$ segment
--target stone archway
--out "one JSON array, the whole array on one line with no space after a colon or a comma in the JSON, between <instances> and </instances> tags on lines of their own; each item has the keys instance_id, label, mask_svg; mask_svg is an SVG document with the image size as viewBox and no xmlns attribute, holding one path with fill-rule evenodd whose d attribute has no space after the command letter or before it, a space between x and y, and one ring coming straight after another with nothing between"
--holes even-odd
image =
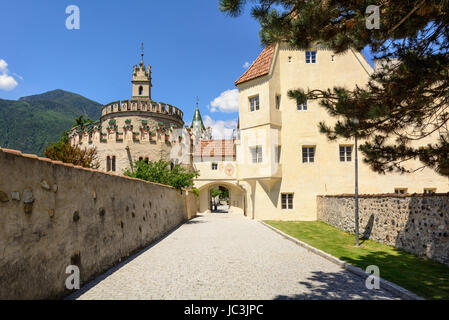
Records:
<instances>
[{"instance_id":1,"label":"stone archway","mask_svg":"<svg viewBox=\"0 0 449 320\"><path fill-rule=\"evenodd\" d=\"M229 213L235 213L244 214L245 210L245 198L246 192L241 186L236 183L229 182L215 181L204 181L201 186L197 186L199 190L199 200L200 204L199 213L205 213L219 211L222 213L228 212ZM222 196L221 203L218 204L216 209L212 207L212 198L211 194L213 189L218 189L222 191L227 190Z\"/></svg>"}]
</instances>

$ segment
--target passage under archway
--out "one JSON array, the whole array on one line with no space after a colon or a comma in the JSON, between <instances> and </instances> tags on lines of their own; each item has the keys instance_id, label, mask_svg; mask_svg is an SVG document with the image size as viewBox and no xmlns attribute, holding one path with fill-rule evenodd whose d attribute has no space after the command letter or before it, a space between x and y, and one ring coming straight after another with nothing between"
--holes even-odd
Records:
<instances>
[{"instance_id":1,"label":"passage under archway","mask_svg":"<svg viewBox=\"0 0 449 320\"><path fill-rule=\"evenodd\" d=\"M230 206L230 193L229 189L223 186L217 186L211 189L210 190L210 208L211 212L222 213L228 213Z\"/></svg>"}]
</instances>

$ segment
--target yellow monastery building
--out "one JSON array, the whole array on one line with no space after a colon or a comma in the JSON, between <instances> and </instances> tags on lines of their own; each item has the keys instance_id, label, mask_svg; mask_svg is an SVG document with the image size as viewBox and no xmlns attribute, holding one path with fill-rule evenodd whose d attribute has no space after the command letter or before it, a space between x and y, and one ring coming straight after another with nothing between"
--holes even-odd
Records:
<instances>
[{"instance_id":1,"label":"yellow monastery building","mask_svg":"<svg viewBox=\"0 0 449 320\"><path fill-rule=\"evenodd\" d=\"M239 91L239 126L231 140L212 140L210 129L204 126L197 106L191 126L185 128L181 109L151 99L151 75L150 66L145 67L143 60L133 68L133 92L131 100L117 101L104 106L100 121L88 129L73 128L70 134L71 143L96 147L101 161L100 169L120 173L132 166L133 161L141 159L156 160L163 159L191 166L200 171L200 176L195 181L195 187L199 189L200 213L210 212L212 208L211 190L219 187L229 190L228 212L243 214L249 218L261 220L316 220L316 196L321 195L344 194L354 193L354 142L350 140L328 141L325 135L319 133L318 124L321 120L331 124L336 120L331 118L316 100L300 105L286 95L289 90L297 88L327 89L336 86L352 87L365 85L374 71L361 53L352 51L337 55L327 49L319 47L306 51L294 50L282 43L264 49L251 66L235 83ZM412 174L377 174L359 160L359 194L449 192L449 180L426 168ZM410 161L409 166L419 168L419 162ZM430 137L424 143L432 142Z\"/></svg>"},{"instance_id":2,"label":"yellow monastery building","mask_svg":"<svg viewBox=\"0 0 449 320\"><path fill-rule=\"evenodd\" d=\"M317 195L347 194L354 193L354 140L328 141L325 135L319 133L318 123L323 120L329 123L336 121L315 101L309 101L303 105L297 105L296 100L288 98L287 93L290 89L303 88L325 89L340 86L351 88L365 85L374 70L361 53L352 51L339 55L320 47L307 51L293 50L283 43L265 48L251 66L235 83L239 90L239 136L228 144L235 142L236 161L232 161L233 154L227 150L213 159L205 157L203 162L193 162L201 174L195 184L200 190L200 211L210 210L210 189L220 185L230 189L230 212L242 212L250 218L261 220L316 220L316 199ZM363 161L359 161L359 194L449 192L449 180L428 169L409 174L394 173L383 175L373 172ZM410 161L409 166L416 168L420 166L418 162ZM431 137L422 143L431 142Z\"/></svg>"}]
</instances>

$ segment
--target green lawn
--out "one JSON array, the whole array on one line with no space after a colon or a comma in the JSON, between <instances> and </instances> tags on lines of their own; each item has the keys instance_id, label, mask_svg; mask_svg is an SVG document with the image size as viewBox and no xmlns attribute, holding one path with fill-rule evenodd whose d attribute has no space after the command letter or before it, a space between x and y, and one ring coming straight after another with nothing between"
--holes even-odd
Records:
<instances>
[{"instance_id":1,"label":"green lawn","mask_svg":"<svg viewBox=\"0 0 449 320\"><path fill-rule=\"evenodd\" d=\"M449 267L443 264L433 261L420 258L414 255L374 241L368 240L360 240L360 247L355 247L355 236L337 229L321 221L307 222L303 222L265 221L270 225L312 246L328 253L344 261L352 264L364 270L370 265L377 265L380 270L380 276L385 279L401 286L427 299L449 299Z\"/></svg>"}]
</instances>

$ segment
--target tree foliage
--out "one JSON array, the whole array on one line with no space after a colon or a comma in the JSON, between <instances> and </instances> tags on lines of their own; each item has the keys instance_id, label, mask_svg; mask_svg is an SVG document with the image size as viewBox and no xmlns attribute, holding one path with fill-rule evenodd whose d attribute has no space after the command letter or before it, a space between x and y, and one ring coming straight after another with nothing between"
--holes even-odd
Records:
<instances>
[{"instance_id":1,"label":"tree foliage","mask_svg":"<svg viewBox=\"0 0 449 320\"><path fill-rule=\"evenodd\" d=\"M384 66L371 75L367 86L352 88L335 87L324 90L313 88L300 88L289 91L289 96L301 103L308 99L319 99L322 106L338 120L333 126L320 121L320 131L330 139L358 136L366 140L360 147L366 162L377 172L383 173L390 171L410 172L427 166L432 168L442 175L449 176L449 131L448 127L449 109L449 0L357 0L351 1L319 0L260 0L256 1L234 0L220 0L220 9L232 16L239 16L247 2L255 3L251 14L261 23L260 37L264 45L283 41L298 49L306 49L318 44L331 49L338 54L351 50L360 51L366 47L370 48L375 58L381 61ZM369 5L378 5L380 13L380 29L370 29L366 28L366 20L371 13L366 10ZM408 168L403 163L412 159L419 159L423 165L418 168ZM427 138L432 137L430 144Z\"/></svg>"},{"instance_id":2,"label":"tree foliage","mask_svg":"<svg viewBox=\"0 0 449 320\"><path fill-rule=\"evenodd\" d=\"M89 148L82 148L78 146L72 146L69 142L68 131L64 131L59 141L49 144L44 151L44 156L50 159L64 162L65 163L69 163L87 168L98 169L100 165L98 158L97 151L95 147ZM83 116L81 116L75 120L75 126L79 125L83 126L93 121L91 119L85 120L84 121Z\"/></svg>"},{"instance_id":3,"label":"tree foliage","mask_svg":"<svg viewBox=\"0 0 449 320\"><path fill-rule=\"evenodd\" d=\"M162 160L145 162L146 161L138 160L133 165L133 170L129 169L124 172L124 175L166 185L172 186L178 189L193 187L193 179L199 177L199 172L194 170L189 170L178 164L171 165L171 162Z\"/></svg>"}]
</instances>

